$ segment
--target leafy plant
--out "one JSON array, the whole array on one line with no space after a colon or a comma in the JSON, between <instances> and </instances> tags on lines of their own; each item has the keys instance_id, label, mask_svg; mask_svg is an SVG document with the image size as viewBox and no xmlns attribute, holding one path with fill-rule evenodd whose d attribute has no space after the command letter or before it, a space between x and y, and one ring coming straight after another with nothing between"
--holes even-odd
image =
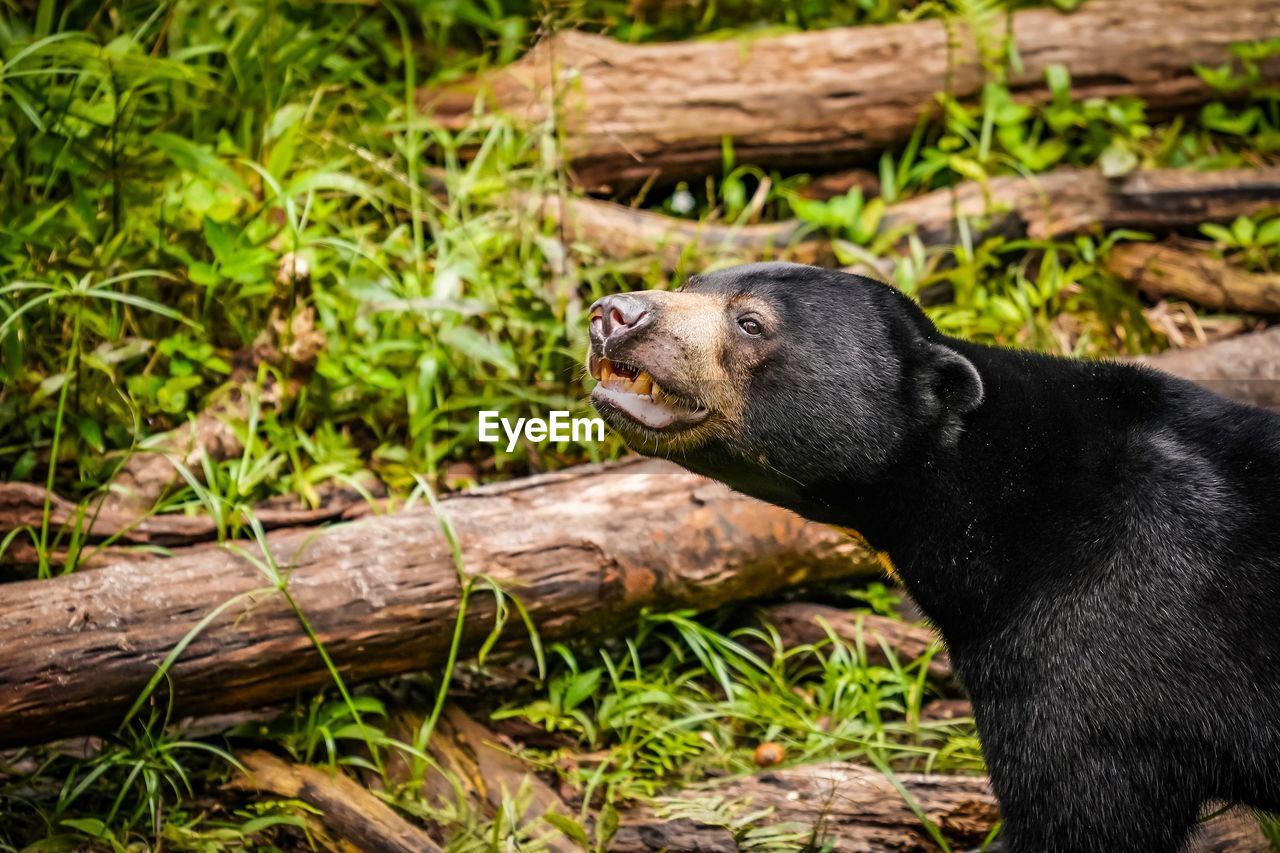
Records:
<instances>
[{"instance_id":1,"label":"leafy plant","mask_svg":"<svg viewBox=\"0 0 1280 853\"><path fill-rule=\"evenodd\" d=\"M1250 268L1271 271L1273 257L1280 246L1280 217L1255 217L1239 216L1228 226L1208 222L1201 226L1201 232L1214 241L1219 250Z\"/></svg>"}]
</instances>

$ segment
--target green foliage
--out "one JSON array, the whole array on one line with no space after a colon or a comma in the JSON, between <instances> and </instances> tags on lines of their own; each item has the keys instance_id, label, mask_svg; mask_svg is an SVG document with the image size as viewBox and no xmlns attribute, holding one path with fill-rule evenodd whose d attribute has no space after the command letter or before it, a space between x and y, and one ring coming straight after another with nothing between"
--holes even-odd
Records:
<instances>
[{"instance_id":1,"label":"green foliage","mask_svg":"<svg viewBox=\"0 0 1280 853\"><path fill-rule=\"evenodd\" d=\"M690 780L710 773L746 772L752 769L751 751L764 740L784 744L789 759L799 764L826 756L873 757L900 767L978 770L976 743L965 723L921 723L919 709L930 695L924 679L928 658L901 665L888 649L888 665L868 664L865 643L850 644L834 636L817 645L785 648L771 628L743 628L724 633L683 613L647 617L634 636L618 647L598 650L593 661L562 645L553 646L553 665L545 697L498 712L495 717L519 716L550 731L568 733L594 750L591 764L576 762L567 771L549 755L545 760L566 772L569 780L610 801L653 795L675 780Z\"/></svg>"},{"instance_id":2,"label":"green foliage","mask_svg":"<svg viewBox=\"0 0 1280 853\"><path fill-rule=\"evenodd\" d=\"M1143 352L1155 347L1154 338L1143 317L1137 296L1104 268L1101 262L1116 240L1143 239L1145 235L1116 231L1100 243L1084 235L1070 242L988 239L976 247L963 240L945 257L950 263L937 265L933 272L908 284L920 288L949 287L950 299L927 310L941 330L999 344L1014 345L1081 356L1100 356L1118 351Z\"/></svg>"},{"instance_id":3,"label":"green foliage","mask_svg":"<svg viewBox=\"0 0 1280 853\"><path fill-rule=\"evenodd\" d=\"M1202 233L1213 241L1220 252L1246 268L1271 272L1276 260L1280 258L1280 217L1261 215L1254 217L1240 216L1227 226L1209 222L1201 227Z\"/></svg>"},{"instance_id":4,"label":"green foliage","mask_svg":"<svg viewBox=\"0 0 1280 853\"><path fill-rule=\"evenodd\" d=\"M414 84L412 63L385 37L384 19L349 6L273 13L270 3L179 3L99 17L76 5L45 24L65 27L51 34L19 20L0 28L0 52L5 57L0 104L0 192L8 213L0 237L0 338L6 390L0 398L0 474L25 477L45 459L62 491L82 494L106 483L121 457L150 434L180 425L223 387L243 380L231 369L240 353L284 347L301 317L323 341L313 366L277 354L267 381L303 385L258 422L264 454L286 456L299 481L328 461L307 435L319 429L349 475L352 451L397 488L412 488L412 474L475 451L475 409L480 400L513 414L580 406L576 381L581 305L622 285L615 271L580 260L524 210L479 209L496 191L542 181L539 144L497 121L451 136L410 111L401 90ZM426 194L419 166L429 154L448 201ZM255 495L310 489L264 476ZM427 32L443 26L434 3L413 12ZM523 447L503 467L535 464ZM479 154L463 167L456 153L474 146ZM308 271L301 279L283 273L298 263ZM564 447L573 459L595 450Z\"/></svg>"}]
</instances>

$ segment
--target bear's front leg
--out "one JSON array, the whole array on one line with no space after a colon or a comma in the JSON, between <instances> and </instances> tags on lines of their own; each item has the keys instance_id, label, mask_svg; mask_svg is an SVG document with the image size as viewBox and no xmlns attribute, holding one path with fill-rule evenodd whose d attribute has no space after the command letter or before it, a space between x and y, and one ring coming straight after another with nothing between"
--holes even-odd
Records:
<instances>
[{"instance_id":1,"label":"bear's front leg","mask_svg":"<svg viewBox=\"0 0 1280 853\"><path fill-rule=\"evenodd\" d=\"M1102 728L1093 729L1087 736L1073 736L1070 724L1058 727L1008 719L1001 721L979 715L985 753L993 786L1000 803L1003 821L1002 850L1010 853L1175 853L1183 848L1198 819L1202 803L1194 773L1180 763L1187 754L1154 737L1143 743Z\"/></svg>"}]
</instances>

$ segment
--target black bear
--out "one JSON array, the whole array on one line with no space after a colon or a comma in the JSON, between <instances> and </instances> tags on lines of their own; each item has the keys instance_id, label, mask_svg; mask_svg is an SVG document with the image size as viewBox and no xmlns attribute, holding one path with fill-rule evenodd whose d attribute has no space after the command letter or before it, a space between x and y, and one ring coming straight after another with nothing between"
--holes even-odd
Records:
<instances>
[{"instance_id":1,"label":"black bear","mask_svg":"<svg viewBox=\"0 0 1280 853\"><path fill-rule=\"evenodd\" d=\"M1005 825L1003 846L1018 853L1054 851L1177 851L1209 804L1219 801L1280 809L1280 415L1229 401L1187 381L1128 364L1079 361L981 345L943 336L911 300L890 286L846 273L772 262L691 277L680 290L607 296L590 310L590 366L596 410L640 453L660 456L816 521L856 530L888 556L909 593L941 633L969 696Z\"/></svg>"}]
</instances>

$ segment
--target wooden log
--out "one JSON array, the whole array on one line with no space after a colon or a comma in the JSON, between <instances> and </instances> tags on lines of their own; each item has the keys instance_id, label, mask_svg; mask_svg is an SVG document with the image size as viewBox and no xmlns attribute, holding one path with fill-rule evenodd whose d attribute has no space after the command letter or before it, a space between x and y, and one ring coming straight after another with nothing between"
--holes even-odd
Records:
<instances>
[{"instance_id":1,"label":"wooden log","mask_svg":"<svg viewBox=\"0 0 1280 853\"><path fill-rule=\"evenodd\" d=\"M976 240L991 236L1056 238L1096 228L1129 228L1159 231L1191 227L1280 207L1280 169L1234 170L1199 172L1172 169L1138 172L1114 181L1095 170L1063 169L1034 177L1006 176L932 192L890 206L883 221L884 229L911 229L927 247L957 242L959 218L964 218ZM597 199L548 197L544 200L525 199L525 203L540 204L542 214L563 223L570 238L587 244L606 257L618 260L656 256L664 270L673 271L692 259L751 260L780 259L823 265L831 263L833 252L827 236L797 220L742 226L693 222Z\"/></svg>"},{"instance_id":2,"label":"wooden log","mask_svg":"<svg viewBox=\"0 0 1280 853\"><path fill-rule=\"evenodd\" d=\"M845 761L824 764L800 766L688 788L671 797L657 799L655 805L623 813L619 829L608 848L615 853L645 853L670 850L694 850L709 853L736 853L740 848L723 821L712 820L711 812L723 813L727 805L736 803L739 815L753 814L755 818L734 829L789 825L806 849L871 853L939 850L902 793L878 771ZM899 773L896 778L913 804L934 824L953 849L976 849L988 836L998 818L998 807L985 777ZM1256 822L1246 812L1232 811L1200 825L1184 853L1262 853L1270 849Z\"/></svg>"},{"instance_id":3,"label":"wooden log","mask_svg":"<svg viewBox=\"0 0 1280 853\"><path fill-rule=\"evenodd\" d=\"M471 807L491 817L522 788L526 789L529 804L521 816L523 820L533 820L552 812L568 815L573 813L556 792L529 767L505 747L500 736L455 705L446 706L427 746L434 764L425 768L421 780L410 777L410 762L403 756L396 756L388 766L388 774L397 783L420 784L426 802L443 806L454 805L459 789L469 798ZM403 741L410 743L426 721L421 714L402 708L393 717L393 732Z\"/></svg>"},{"instance_id":4,"label":"wooden log","mask_svg":"<svg viewBox=\"0 0 1280 853\"><path fill-rule=\"evenodd\" d=\"M1095 228L1164 230L1193 227L1206 222L1223 221L1280 206L1280 169L1243 169L1202 172L1174 169L1139 171L1119 179L1110 179L1097 170L1062 169L1029 178L1018 176L996 177L984 183L967 182L952 190L936 191L892 206L884 219L885 227L911 225L926 246L955 242L958 218L968 219L976 239L993 235L1028 236L1036 240L1059 237Z\"/></svg>"},{"instance_id":5,"label":"wooden log","mask_svg":"<svg viewBox=\"0 0 1280 853\"><path fill-rule=\"evenodd\" d=\"M1115 246L1107 258L1107 267L1118 276L1132 282L1144 293L1153 298L1174 297L1187 300L1209 308L1265 314L1280 314L1280 274L1263 274L1249 272L1225 260L1208 255L1206 249L1181 240L1162 243L1131 243Z\"/></svg>"},{"instance_id":6,"label":"wooden log","mask_svg":"<svg viewBox=\"0 0 1280 853\"><path fill-rule=\"evenodd\" d=\"M881 665L887 662L886 648L903 664L911 663L933 652L927 667L930 677L942 681L950 680L953 675L948 656L939 647L937 634L926 626L878 615L807 602L789 602L764 608L760 614L762 620L776 629L788 648L804 644L819 644L827 642L833 636L855 647L864 647L868 662Z\"/></svg>"},{"instance_id":7,"label":"wooden log","mask_svg":"<svg viewBox=\"0 0 1280 853\"><path fill-rule=\"evenodd\" d=\"M846 194L855 189L861 190L864 198L871 198L881 194L880 178L873 172L867 169L856 168L816 175L799 190L799 195L805 198L825 201Z\"/></svg>"},{"instance_id":8,"label":"wooden log","mask_svg":"<svg viewBox=\"0 0 1280 853\"><path fill-rule=\"evenodd\" d=\"M520 824L533 835L539 836L538 848L554 853L572 853L580 848L561 836L551 823L539 820L548 813L576 817L576 810L569 807L555 790L513 753L509 742L454 704L446 706L428 742L427 749L433 763L423 768L420 776L415 778L413 760L403 752L393 750L387 761L387 779L395 785L418 789L424 802L447 811L459 807L459 798L465 799L467 808L492 819L519 795L523 808L518 817ZM394 709L389 722L389 732L404 743L413 743L427 720L422 714L407 706ZM381 779L372 779L373 785L381 784Z\"/></svg>"},{"instance_id":9,"label":"wooden log","mask_svg":"<svg viewBox=\"0 0 1280 853\"><path fill-rule=\"evenodd\" d=\"M144 443L144 447L127 461L116 475L100 509L110 516L131 516L136 519L145 515L168 489L181 482L178 465L203 474L202 463L206 460L220 461L240 453L244 447L232 423L245 419L246 406L242 396L236 392L225 397L197 415L189 423L152 437Z\"/></svg>"},{"instance_id":10,"label":"wooden log","mask_svg":"<svg viewBox=\"0 0 1280 853\"><path fill-rule=\"evenodd\" d=\"M840 762L787 768L683 790L676 797L658 800L653 807L624 814L609 850L621 853L669 850L737 851L732 835L724 827L696 815L697 801L738 802L742 813L765 812L756 820L759 825L793 824L797 834L814 841L807 849L842 851L937 850L921 822L891 782L878 771L852 763ZM897 777L916 805L958 850L981 844L998 818L998 806L985 778L903 773ZM668 821L668 816L685 820Z\"/></svg>"},{"instance_id":11,"label":"wooden log","mask_svg":"<svg viewBox=\"0 0 1280 853\"><path fill-rule=\"evenodd\" d=\"M1194 381L1220 394L1239 401L1274 409L1280 409L1280 325L1268 329L1217 342L1198 349L1176 350L1134 359L1137 363L1145 364Z\"/></svg>"},{"instance_id":12,"label":"wooden log","mask_svg":"<svg viewBox=\"0 0 1280 853\"><path fill-rule=\"evenodd\" d=\"M77 528L85 540L111 539L123 544L168 546L188 544L212 539L219 533L216 521L207 515L163 514L138 514L129 508L99 507L93 503L78 505L55 495L50 501L50 525L54 530ZM266 529L307 526L337 519L357 505L361 498L352 491L335 491L321 507L315 508L265 506L256 509L254 514ZM0 483L0 535L22 527L40 529L46 493L43 487L32 483Z\"/></svg>"},{"instance_id":13,"label":"wooden log","mask_svg":"<svg viewBox=\"0 0 1280 853\"><path fill-rule=\"evenodd\" d=\"M548 197L530 200L544 216L562 224L568 239L584 243L609 259L655 258L664 271L673 271L692 262L704 262L709 258L750 261L772 259L822 265L833 263L834 256L829 240L816 229L796 220L750 225L735 225L687 220L587 197Z\"/></svg>"},{"instance_id":14,"label":"wooden log","mask_svg":"<svg viewBox=\"0 0 1280 853\"><path fill-rule=\"evenodd\" d=\"M459 493L441 504L460 541L467 574L488 576L524 602L544 641L616 630L644 609L710 608L808 582L878 574L872 555L846 537L659 461L633 460L608 466L589 466ZM128 563L47 580L7 583L0 607L0 636L7 638L0 662L0 746L114 729L169 653L210 617L179 655L154 701L165 703L171 682L175 715L220 713L277 702L330 683L330 677L296 615L252 557L262 558L256 546L211 550L162 562ZM461 591L451 552L433 512L420 510L341 524L321 532L289 532L268 538L273 561L337 667L353 682L430 667L443 660L448 651ZM468 606L462 634L464 650L476 649L495 625L494 597L479 592ZM508 626L514 643L524 636L514 613Z\"/></svg>"},{"instance_id":15,"label":"wooden log","mask_svg":"<svg viewBox=\"0 0 1280 853\"><path fill-rule=\"evenodd\" d=\"M566 154L579 184L593 189L614 190L653 178L672 179L719 171L724 138L732 139L738 161L769 167L815 169L838 168L909 137L921 115L936 109L935 94L947 90L964 99L976 95L987 78L967 33L956 45L941 20L828 30L772 37L634 45L575 31L562 32L538 45L520 61L443 91L422 90L418 104L448 128L459 129L470 120L477 95L495 107L533 125L554 118L567 140ZM1009 86L1024 103L1051 99L1044 71L1054 64L1070 68L1076 97L1138 96L1154 111L1183 110L1215 96L1194 71L1195 66L1227 64L1231 44L1280 36L1280 0L1092 0L1070 16L1048 8L1019 11L1013 17L1013 40L1021 63L1010 71Z\"/></svg>"},{"instance_id":16,"label":"wooden log","mask_svg":"<svg viewBox=\"0 0 1280 853\"><path fill-rule=\"evenodd\" d=\"M296 394L303 376L309 374L328 342L316 326L315 309L307 305L291 310L278 294L267 323L253 344L232 354L231 384L221 389L191 421L166 432L148 436L117 472L97 511L109 516L140 518L148 514L165 493L184 482L178 468L184 467L199 479L203 479L203 463L231 458L243 451L240 433L233 425L248 420L252 400L265 410L274 409ZM294 253L287 253L281 260L275 279L283 293L309 282L309 268ZM259 366L270 363L289 377L282 382L270 377L264 382L259 376Z\"/></svg>"},{"instance_id":17,"label":"wooden log","mask_svg":"<svg viewBox=\"0 0 1280 853\"><path fill-rule=\"evenodd\" d=\"M329 772L312 766L287 762L267 752L253 751L236 756L248 773L230 784L236 788L268 792L287 798L300 800L318 809L320 821L331 831L360 850L394 853L431 853L444 850L426 832L410 823L371 793L340 771Z\"/></svg>"}]
</instances>

